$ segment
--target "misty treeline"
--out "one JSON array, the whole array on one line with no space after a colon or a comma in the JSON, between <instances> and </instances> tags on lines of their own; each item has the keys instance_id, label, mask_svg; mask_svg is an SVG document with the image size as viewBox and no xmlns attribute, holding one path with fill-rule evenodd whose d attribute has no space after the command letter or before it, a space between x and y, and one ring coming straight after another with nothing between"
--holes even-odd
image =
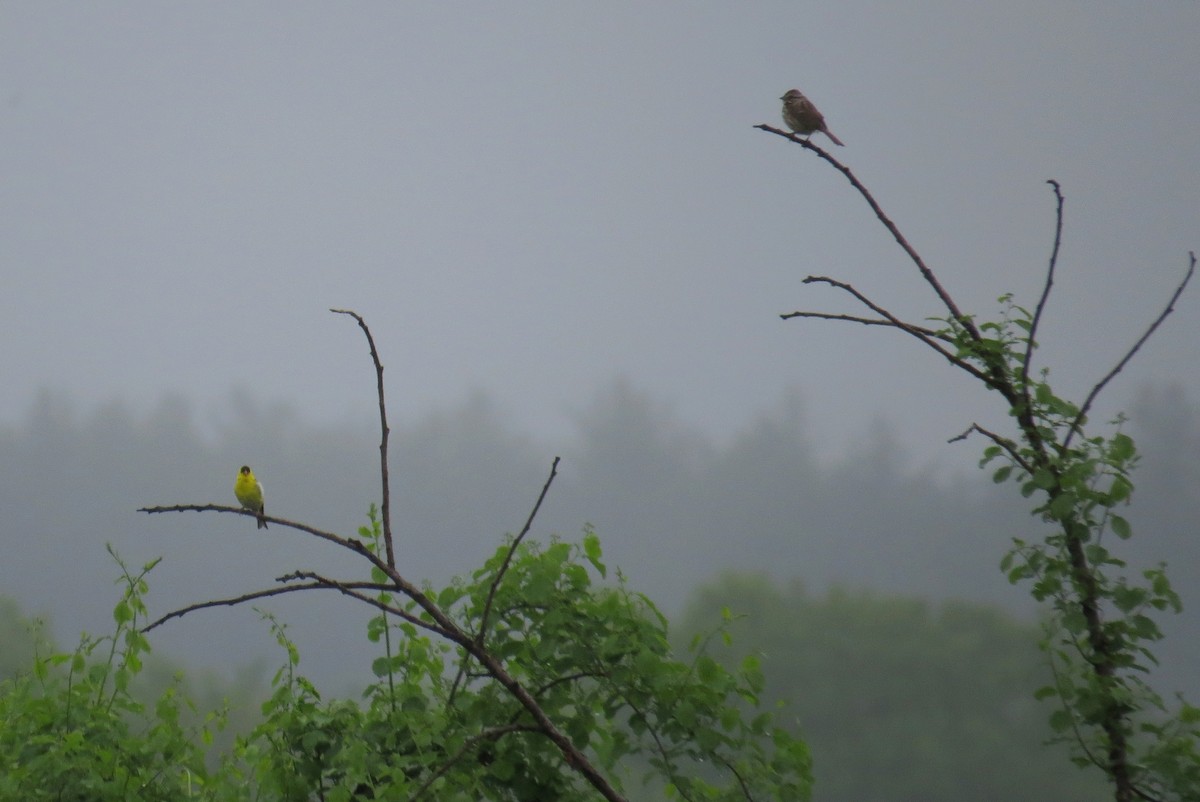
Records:
<instances>
[{"instance_id":1,"label":"misty treeline","mask_svg":"<svg viewBox=\"0 0 1200 802\"><path fill-rule=\"evenodd\" d=\"M539 516L539 531L574 537L586 521L602 532L607 554L638 586L649 588L667 614L677 611L693 588L723 570L767 570L777 578L800 578L816 590L835 583L938 598L959 598L999 603L1018 613L1031 608L995 568L1011 537L1035 534L1040 525L1020 503L990 482L985 471L944 471L914 463L889 433L903 421L873 425L836 460L819 460L809 444L801 391L745 422L734 436L718 441L678 420L669 407L623 381L615 381L579 414L569 442L546 443L517 428L483 392L459 404L394 426L392 479L398 543L422 576L441 582L470 568L498 534L518 527L554 453L563 457L560 475ZM0 507L11 552L3 569L7 591L33 610L56 614L56 600L95 574L95 563L62 555L102 557L106 539L127 553L150 555L181 549L188 560L205 550L215 531L241 537L239 522L177 518L168 537L133 512L153 498L229 503L238 465L251 460L267 488L269 512L345 531L358 524L378 490L370 456L379 446L366 420L360 427L309 425L284 404L261 404L239 393L218 422L200 421L188 402L171 398L140 414L117 402L82 412L61 395L46 392L21 424L0 429ZM1144 535L1125 544L1132 564L1168 561L1185 604L1200 581L1199 487L1200 407L1178 387L1147 386L1135 395L1128 427L1145 459L1136 474L1137 502L1126 511ZM303 541L276 538L271 548L304 549ZM180 597L196 596L203 583L196 578ZM943 446L949 455L972 448L959 442ZM963 422L946 421L950 437Z\"/></svg>"}]
</instances>

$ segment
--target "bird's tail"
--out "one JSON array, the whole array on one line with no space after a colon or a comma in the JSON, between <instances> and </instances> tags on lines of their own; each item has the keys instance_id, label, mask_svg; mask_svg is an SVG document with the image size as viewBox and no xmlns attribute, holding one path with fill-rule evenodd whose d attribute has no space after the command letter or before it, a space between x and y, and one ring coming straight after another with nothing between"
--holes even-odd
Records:
<instances>
[{"instance_id":1,"label":"bird's tail","mask_svg":"<svg viewBox=\"0 0 1200 802\"><path fill-rule=\"evenodd\" d=\"M260 509L257 518L257 529L265 529L269 528L264 518L265 509Z\"/></svg>"},{"instance_id":2,"label":"bird's tail","mask_svg":"<svg viewBox=\"0 0 1200 802\"><path fill-rule=\"evenodd\" d=\"M826 128L822 128L823 132L837 145L844 146L844 143L833 134Z\"/></svg>"}]
</instances>

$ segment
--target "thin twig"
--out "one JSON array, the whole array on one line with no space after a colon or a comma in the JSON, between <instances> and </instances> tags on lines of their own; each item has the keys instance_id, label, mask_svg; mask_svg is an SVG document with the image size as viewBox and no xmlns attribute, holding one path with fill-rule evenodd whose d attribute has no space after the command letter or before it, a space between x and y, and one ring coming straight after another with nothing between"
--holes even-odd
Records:
<instances>
[{"instance_id":1,"label":"thin twig","mask_svg":"<svg viewBox=\"0 0 1200 802\"><path fill-rule=\"evenodd\" d=\"M550 473L542 489L521 530L509 546L504 561L491 584L480 619L479 628L474 640L482 647L486 633L487 626L498 587L511 562L517 548L524 537L530 530L533 522L557 474L560 457L556 456L553 460ZM447 705L452 706L462 682L467 677L467 669L470 658L469 653L465 653L447 696Z\"/></svg>"},{"instance_id":2,"label":"thin twig","mask_svg":"<svg viewBox=\"0 0 1200 802\"><path fill-rule=\"evenodd\" d=\"M858 323L869 326L881 326L898 328L907 332L916 333L932 338L946 340L950 339L945 335L930 328L904 323L898 324L891 320L876 318L868 318L847 314L804 311L796 311L792 312L779 314L780 319L785 320L796 318L811 318Z\"/></svg>"},{"instance_id":3,"label":"thin twig","mask_svg":"<svg viewBox=\"0 0 1200 802\"><path fill-rule=\"evenodd\" d=\"M390 431L387 420L384 389L383 368L370 330L362 316L352 310L340 309L329 309L332 313L348 315L355 319L365 335L369 345L370 354L376 371L377 383L377 391L381 430L380 455L380 472L382 488L381 513L388 566L394 568L396 564L390 516L390 488L388 462L388 443Z\"/></svg>"},{"instance_id":4,"label":"thin twig","mask_svg":"<svg viewBox=\"0 0 1200 802\"><path fill-rule=\"evenodd\" d=\"M1036 346L1035 340L1045 306L1053 286L1058 256L1060 251L1063 226L1064 197L1059 183L1052 178L1046 182L1052 186L1057 201L1055 234L1044 285L1030 327L1020 374L1020 382L1026 405L1033 403L1029 393L1028 379L1033 350Z\"/></svg>"},{"instance_id":5,"label":"thin twig","mask_svg":"<svg viewBox=\"0 0 1200 802\"><path fill-rule=\"evenodd\" d=\"M555 456L552 463L550 473L542 489L522 528L510 545L501 566L492 582L480 619L479 628L476 638L477 642L482 644L485 637L488 620L498 587L510 565L516 550L525 536L531 529L533 522L539 511L557 474L560 457Z\"/></svg>"},{"instance_id":6,"label":"thin twig","mask_svg":"<svg viewBox=\"0 0 1200 802\"><path fill-rule=\"evenodd\" d=\"M998 446L1006 452L1009 456L1022 470L1031 475L1034 473L1034 468L1021 457L1019 447L1014 441L982 427L977 423L973 423L964 432L946 441L952 443L965 440L972 432L976 432L990 439Z\"/></svg>"},{"instance_id":7,"label":"thin twig","mask_svg":"<svg viewBox=\"0 0 1200 802\"><path fill-rule=\"evenodd\" d=\"M1063 451L1067 449L1073 437L1080 429L1081 423L1086 417L1096 398L1103 389L1126 365L1163 322L1174 310L1174 306L1190 281L1195 271L1197 259L1194 252L1189 252L1189 265L1184 277L1176 288L1164 309L1125 355L1103 379L1094 386L1071 424L1063 443Z\"/></svg>"}]
</instances>

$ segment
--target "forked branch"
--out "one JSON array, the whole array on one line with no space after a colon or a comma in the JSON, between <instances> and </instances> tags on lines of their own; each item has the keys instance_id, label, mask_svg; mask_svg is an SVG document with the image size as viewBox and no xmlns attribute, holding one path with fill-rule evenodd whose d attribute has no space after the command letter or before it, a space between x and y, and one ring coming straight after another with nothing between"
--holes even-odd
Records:
<instances>
[{"instance_id":1,"label":"forked branch","mask_svg":"<svg viewBox=\"0 0 1200 802\"><path fill-rule=\"evenodd\" d=\"M786 131L762 123L753 127L783 137L813 151L845 176L850 183L866 201L876 216L897 242L941 301L949 313L951 318L960 323L975 340L981 339L980 333L970 318L963 315L955 302L920 255L901 232L898 227L883 210L872 194L861 182L850 169L825 150L808 140Z\"/></svg>"},{"instance_id":2,"label":"forked branch","mask_svg":"<svg viewBox=\"0 0 1200 802\"><path fill-rule=\"evenodd\" d=\"M516 730L537 731L550 740L561 753L565 763L610 802L625 802L623 798L589 759L551 719L532 693L521 684L506 667L501 659L486 649L483 635L493 598L514 551L530 529L556 475L559 458L555 458L550 475L522 529L511 545L508 556L491 587L478 633L468 633L416 585L400 575L396 567L390 523L388 470L388 437L382 365L370 331L362 317L351 310L330 310L353 317L366 335L376 372L382 436L380 446L380 471L383 490L382 512L386 557L381 557L360 540L347 538L300 523L272 517L266 520L315 536L354 552L365 559L388 579L385 583L336 580L311 571L297 571L276 580L282 582L307 581L192 605L171 612L150 624L147 630L197 610L221 606L237 606L260 598L308 590L334 590L433 633L457 645L464 653L464 666L468 659L475 661L522 706L533 722L486 731L497 736ZM244 509L212 504L182 504L140 508L147 513L210 511L254 515ZM413 601L425 614L420 616L371 596L369 592L398 593Z\"/></svg>"}]
</instances>

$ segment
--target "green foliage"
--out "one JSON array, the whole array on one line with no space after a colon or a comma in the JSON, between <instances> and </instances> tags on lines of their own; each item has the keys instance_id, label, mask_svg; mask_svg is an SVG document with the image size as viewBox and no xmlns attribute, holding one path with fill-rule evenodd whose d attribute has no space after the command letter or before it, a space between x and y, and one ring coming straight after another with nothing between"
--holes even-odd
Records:
<instances>
[{"instance_id":1,"label":"green foliage","mask_svg":"<svg viewBox=\"0 0 1200 802\"><path fill-rule=\"evenodd\" d=\"M934 609L926 601L835 590L818 599L797 582L782 588L762 575L728 575L698 591L678 625L677 639L732 639L732 647L713 653L724 665L735 666L747 659L759 661L765 688L763 702L776 705L802 729L813 754L816 796L825 802L908 799L943 802L977 799L1018 799L1030 802L1068 802L1097 799L1104 789L1100 777L1062 769L1065 748L1043 746L1050 733L1045 723L1045 707L1030 699L1030 690L1048 681L1049 675L1035 645L1037 626L1019 624L993 608L958 601ZM722 610L728 624L714 634L711 621Z\"/></svg>"},{"instance_id":2,"label":"green foliage","mask_svg":"<svg viewBox=\"0 0 1200 802\"><path fill-rule=\"evenodd\" d=\"M752 663L729 672L700 652L686 663L675 658L667 642L666 621L647 598L618 585L596 586L606 573L598 537L589 529L580 544L522 542L503 546L467 581L432 594L465 632L485 632L483 642L549 719L620 788L624 766L633 756L644 755L649 775L638 779L686 799L727 799L733 792L761 799L802 800L809 794L809 760L804 744L777 726L771 714L743 714L756 706L762 675ZM368 788L375 799L506 800L592 799L600 797L572 767L512 691L447 642L430 636L414 625L383 612L368 624L368 637L389 645L372 666L380 680L365 689L361 706L344 701L323 702L312 684L294 673L297 655L276 624L276 632L290 659L277 676L275 693L264 706L265 722L241 744L241 757L269 798L290 798L319 789L325 799L348 799ZM418 603L409 599L404 609L420 615ZM374 542L372 527L359 534Z\"/></svg>"},{"instance_id":3,"label":"green foliage","mask_svg":"<svg viewBox=\"0 0 1200 802\"><path fill-rule=\"evenodd\" d=\"M157 561L148 564L137 575L132 575L110 548L122 571L124 591L114 610L114 634L97 640L85 636L74 653L36 657L31 672L0 683L0 800L174 800L189 796L206 777L202 750L197 747L194 735L180 727L180 713L187 703L180 699L175 688L168 688L149 710L129 693L130 680L139 672L150 645L136 627L145 614L146 574Z\"/></svg>"},{"instance_id":4,"label":"green foliage","mask_svg":"<svg viewBox=\"0 0 1200 802\"><path fill-rule=\"evenodd\" d=\"M210 729L189 733L179 722L187 704L172 686L152 705L141 705L127 691L150 645L138 626L145 619L146 567L136 577L124 570L125 592L114 608L114 636L84 642L74 654L38 659L35 672L6 684L0 696L0 800L52 799L457 800L588 800L602 796L549 735L560 731L616 790L626 785L688 800L804 800L810 796L810 762L806 746L759 707L765 679L755 657L729 670L699 649L682 661L670 650L665 619L645 596L626 589L623 580L601 585L608 572L598 537L589 528L580 543L522 541L505 544L469 579L427 594L505 670L502 676L485 668L459 644L430 632L433 620L414 597L403 600L408 619L383 610L368 624L366 636L383 650L372 664L377 680L364 689L361 700L327 699L298 670L300 655L281 622L263 613L286 658L262 707L263 721L238 740L217 768L206 770L203 746L212 741ZM375 513L360 534L375 550L381 546ZM398 594L380 588L375 599L385 607L396 604ZM533 699L537 714L521 698Z\"/></svg>"},{"instance_id":5,"label":"green foliage","mask_svg":"<svg viewBox=\"0 0 1200 802\"><path fill-rule=\"evenodd\" d=\"M16 601L5 597L0 597L0 643L3 647L0 651L0 681L15 678L30 667L37 651L48 651L49 644L43 634L42 622L23 618Z\"/></svg>"}]
</instances>

